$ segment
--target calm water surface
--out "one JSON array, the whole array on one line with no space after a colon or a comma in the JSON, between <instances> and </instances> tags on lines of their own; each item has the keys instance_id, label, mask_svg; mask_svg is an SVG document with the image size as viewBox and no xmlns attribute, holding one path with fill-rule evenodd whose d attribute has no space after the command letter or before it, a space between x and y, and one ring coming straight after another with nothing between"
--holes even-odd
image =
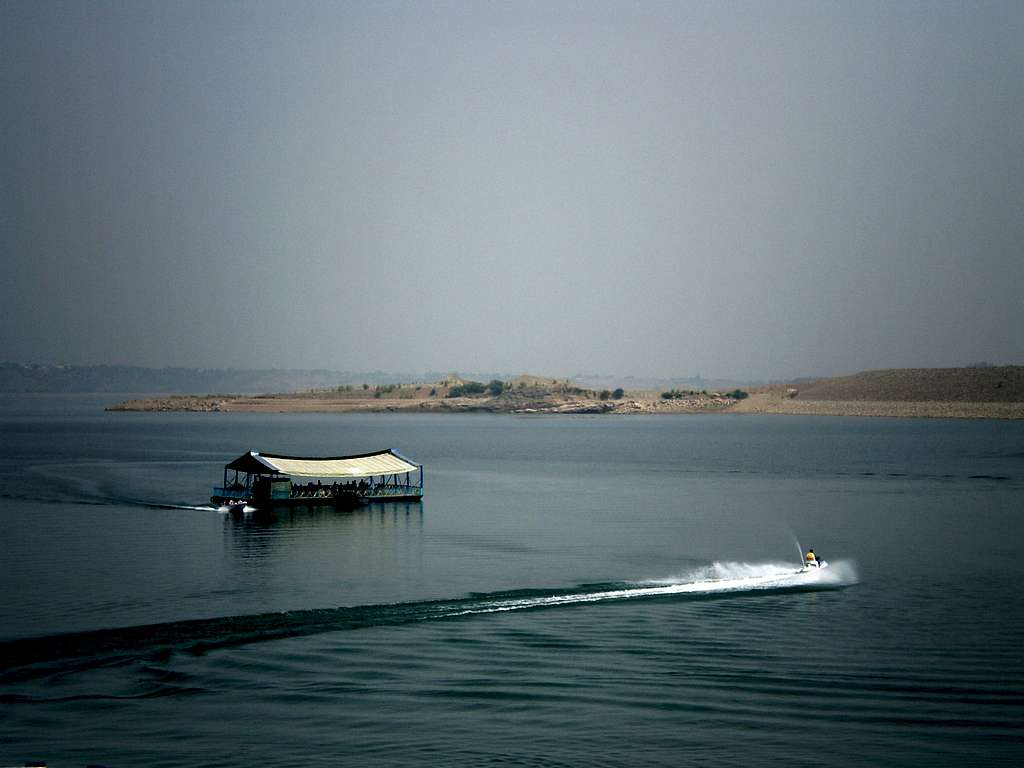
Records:
<instances>
[{"instance_id":1,"label":"calm water surface","mask_svg":"<svg viewBox=\"0 0 1024 768\"><path fill-rule=\"evenodd\" d=\"M107 398L0 398L0 767L45 759L50 766L535 765L1017 765L1024 762L1024 561L1019 557L1024 503L1024 423L736 416L552 418L469 415L112 414L101 410ZM350 512L301 510L266 518L223 516L206 501L224 463L251 448L291 454L334 455L395 447L427 467L423 504L387 504ZM798 544L815 547L833 566L816 579L794 575Z\"/></svg>"}]
</instances>

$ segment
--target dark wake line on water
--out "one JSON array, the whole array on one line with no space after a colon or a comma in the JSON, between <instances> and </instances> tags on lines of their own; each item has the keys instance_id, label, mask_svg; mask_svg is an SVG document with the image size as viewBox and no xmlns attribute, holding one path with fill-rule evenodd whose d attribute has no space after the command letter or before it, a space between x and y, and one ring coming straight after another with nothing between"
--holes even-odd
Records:
<instances>
[{"instance_id":1,"label":"dark wake line on water","mask_svg":"<svg viewBox=\"0 0 1024 768\"><path fill-rule=\"evenodd\" d=\"M4 492L0 494L0 499L28 502L35 504L56 505L99 506L101 507L114 506L140 507L149 509L176 510L219 511L210 504L194 504L147 500L127 497L118 497L97 495L89 496L60 497L10 493Z\"/></svg>"},{"instance_id":2,"label":"dark wake line on water","mask_svg":"<svg viewBox=\"0 0 1024 768\"><path fill-rule=\"evenodd\" d=\"M153 509L211 511L217 511L217 507L211 506L207 499L199 503L175 500L145 498L123 495L109 488L109 484L100 483L94 490L86 488L80 478L64 476L53 477L47 473L48 467L29 467L30 472L39 475L41 479L32 485L30 490L12 491L8 489L0 493L0 499L50 505L106 506L133 507ZM196 462L177 462L186 464Z\"/></svg>"},{"instance_id":3,"label":"dark wake line on water","mask_svg":"<svg viewBox=\"0 0 1024 768\"><path fill-rule=\"evenodd\" d=\"M179 695L201 694L207 691L202 688L194 687L182 688L171 686L162 686L137 694L128 694L122 695L93 693L72 695L57 697L37 697L21 694L0 694L0 703L9 704L39 704L66 703L80 701L106 700L119 701L162 698Z\"/></svg>"},{"instance_id":4,"label":"dark wake line on water","mask_svg":"<svg viewBox=\"0 0 1024 768\"><path fill-rule=\"evenodd\" d=\"M52 504L92 506L109 506L117 504L115 500L99 496L87 497L80 496L68 497L50 496L34 494L2 492L0 498L6 500L28 502L45 505Z\"/></svg>"},{"instance_id":5,"label":"dark wake line on water","mask_svg":"<svg viewBox=\"0 0 1024 768\"><path fill-rule=\"evenodd\" d=\"M582 586L559 590L518 590L477 595L455 599L304 610L207 619L200 619L0 641L0 685L121 664L141 659L163 662L175 653L201 654L217 649L330 632L399 625L432 620L448 620L491 613L546 609L591 603L647 599L703 599L837 589L857 583L853 566L828 569L822 574L801 574L792 567L774 565L733 567L714 564L699 580L650 583L614 583Z\"/></svg>"}]
</instances>

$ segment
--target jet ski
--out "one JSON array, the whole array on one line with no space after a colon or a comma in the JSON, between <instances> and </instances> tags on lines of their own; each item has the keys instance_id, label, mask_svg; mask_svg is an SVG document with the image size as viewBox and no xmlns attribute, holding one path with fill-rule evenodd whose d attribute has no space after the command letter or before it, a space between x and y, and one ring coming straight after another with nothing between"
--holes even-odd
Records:
<instances>
[{"instance_id":1,"label":"jet ski","mask_svg":"<svg viewBox=\"0 0 1024 768\"><path fill-rule=\"evenodd\" d=\"M829 567L827 561L817 559L810 561L804 560L798 573L807 573L816 572Z\"/></svg>"}]
</instances>

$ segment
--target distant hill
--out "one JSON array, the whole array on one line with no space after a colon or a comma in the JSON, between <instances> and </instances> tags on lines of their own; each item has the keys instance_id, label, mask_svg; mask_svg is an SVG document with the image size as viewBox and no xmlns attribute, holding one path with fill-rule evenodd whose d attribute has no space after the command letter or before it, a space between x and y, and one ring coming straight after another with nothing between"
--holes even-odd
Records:
<instances>
[{"instance_id":1,"label":"distant hill","mask_svg":"<svg viewBox=\"0 0 1024 768\"><path fill-rule=\"evenodd\" d=\"M451 373L429 372L420 375L379 371L362 372L327 370L269 369L249 370L245 369L153 368L136 366L98 365L90 366L14 363L4 361L0 366L0 393L34 393L47 394L100 393L181 394L179 395L294 393L333 389L345 386L404 384L416 382L460 381L469 380L486 382L495 379L506 381L531 380L569 382L565 379L513 375L508 373Z\"/></svg>"},{"instance_id":2,"label":"distant hill","mask_svg":"<svg viewBox=\"0 0 1024 768\"><path fill-rule=\"evenodd\" d=\"M792 386L798 391L793 399L804 401L947 402L1024 402L1024 366L977 367L924 369L895 369L868 371L849 376L798 382Z\"/></svg>"},{"instance_id":3,"label":"distant hill","mask_svg":"<svg viewBox=\"0 0 1024 768\"><path fill-rule=\"evenodd\" d=\"M254 394L273 392L296 392L347 385L398 383L413 380L410 374L367 373L320 370L252 370L173 368L152 368L129 366L89 366L0 363L0 393L152 393L198 394L219 393Z\"/></svg>"}]
</instances>

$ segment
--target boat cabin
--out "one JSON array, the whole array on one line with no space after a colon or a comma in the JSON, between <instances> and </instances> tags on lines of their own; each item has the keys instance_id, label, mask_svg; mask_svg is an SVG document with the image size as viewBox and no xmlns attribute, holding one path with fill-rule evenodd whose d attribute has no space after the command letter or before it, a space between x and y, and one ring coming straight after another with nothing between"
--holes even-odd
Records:
<instances>
[{"instance_id":1,"label":"boat cabin","mask_svg":"<svg viewBox=\"0 0 1024 768\"><path fill-rule=\"evenodd\" d=\"M423 494L423 467L408 459L392 448L374 453L336 457L298 457L250 451L225 465L222 487L214 487L211 502L217 504L249 503L276 506L355 505L375 501L419 501Z\"/></svg>"}]
</instances>

